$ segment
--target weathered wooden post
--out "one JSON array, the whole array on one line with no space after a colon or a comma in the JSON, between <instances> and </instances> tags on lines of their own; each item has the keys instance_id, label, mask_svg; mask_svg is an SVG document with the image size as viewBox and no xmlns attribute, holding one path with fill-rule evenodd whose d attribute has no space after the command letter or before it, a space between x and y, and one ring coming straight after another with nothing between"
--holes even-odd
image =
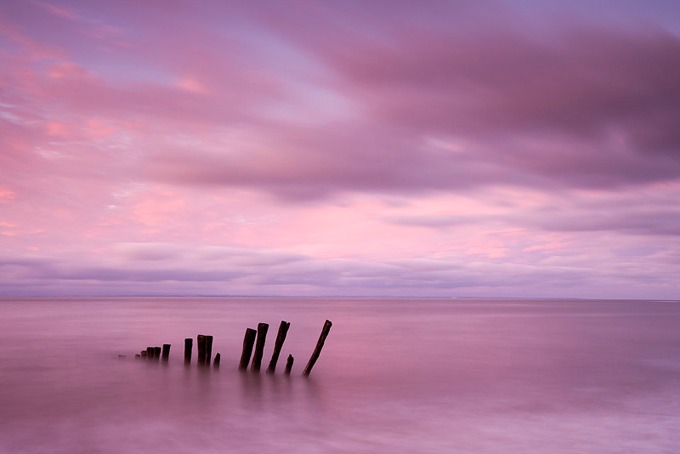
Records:
<instances>
[{"instance_id":1,"label":"weathered wooden post","mask_svg":"<svg viewBox=\"0 0 680 454\"><path fill-rule=\"evenodd\" d=\"M184 363L186 364L190 364L191 360L193 343L193 339L191 338L185 338L184 349Z\"/></svg>"},{"instance_id":2,"label":"weathered wooden post","mask_svg":"<svg viewBox=\"0 0 680 454\"><path fill-rule=\"evenodd\" d=\"M154 347L154 359L155 361L159 361L160 360L161 352L161 347Z\"/></svg>"},{"instance_id":3,"label":"weathered wooden post","mask_svg":"<svg viewBox=\"0 0 680 454\"><path fill-rule=\"evenodd\" d=\"M289 354L287 360L284 372L284 375L288 376L291 372L294 361L294 356L293 358L292 354Z\"/></svg>"},{"instance_id":4,"label":"weathered wooden post","mask_svg":"<svg viewBox=\"0 0 680 454\"><path fill-rule=\"evenodd\" d=\"M263 355L266 338L267 333L269 325L265 323L259 323L257 331L257 339L251 367L251 370L255 372L259 372L261 367L261 363Z\"/></svg>"},{"instance_id":5,"label":"weathered wooden post","mask_svg":"<svg viewBox=\"0 0 680 454\"><path fill-rule=\"evenodd\" d=\"M153 360L154 358L154 348L152 347L147 347L146 350L146 358L149 360Z\"/></svg>"},{"instance_id":6,"label":"weathered wooden post","mask_svg":"<svg viewBox=\"0 0 680 454\"><path fill-rule=\"evenodd\" d=\"M331 320L326 320L323 328L313 353L308 362L303 372L302 376L309 376L310 373L319 356L324 345L326 339L330 331L332 324Z\"/></svg>"},{"instance_id":7,"label":"weathered wooden post","mask_svg":"<svg viewBox=\"0 0 680 454\"><path fill-rule=\"evenodd\" d=\"M212 357L213 336L206 336L206 342L205 365L210 366Z\"/></svg>"},{"instance_id":8,"label":"weathered wooden post","mask_svg":"<svg viewBox=\"0 0 680 454\"><path fill-rule=\"evenodd\" d=\"M220 364L220 361L221 357L220 353L216 353L215 357L214 358L213 364L214 368L218 368Z\"/></svg>"},{"instance_id":9,"label":"weathered wooden post","mask_svg":"<svg viewBox=\"0 0 680 454\"><path fill-rule=\"evenodd\" d=\"M273 354L267 369L267 373L271 374L275 373L276 364L277 364L283 344L285 341L288 330L290 326L290 323L285 321L281 321L278 331L277 336L275 343Z\"/></svg>"},{"instance_id":10,"label":"weathered wooden post","mask_svg":"<svg viewBox=\"0 0 680 454\"><path fill-rule=\"evenodd\" d=\"M162 349L162 361L167 362L169 358L170 349L171 345L169 344L163 344Z\"/></svg>"},{"instance_id":11,"label":"weathered wooden post","mask_svg":"<svg viewBox=\"0 0 680 454\"><path fill-rule=\"evenodd\" d=\"M239 364L239 369L243 370L247 369L252 353L253 347L255 342L257 331L251 328L247 328L244 337L242 353Z\"/></svg>"},{"instance_id":12,"label":"weathered wooden post","mask_svg":"<svg viewBox=\"0 0 680 454\"><path fill-rule=\"evenodd\" d=\"M197 365L206 365L206 346L207 340L205 335L200 335L200 333L197 337L197 348L198 352Z\"/></svg>"}]
</instances>

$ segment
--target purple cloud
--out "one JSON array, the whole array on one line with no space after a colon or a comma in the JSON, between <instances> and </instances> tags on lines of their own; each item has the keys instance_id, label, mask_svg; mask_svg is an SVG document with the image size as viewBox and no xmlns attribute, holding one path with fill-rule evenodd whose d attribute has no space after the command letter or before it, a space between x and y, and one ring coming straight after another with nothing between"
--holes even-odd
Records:
<instances>
[{"instance_id":1,"label":"purple cloud","mask_svg":"<svg viewBox=\"0 0 680 454\"><path fill-rule=\"evenodd\" d=\"M470 35L436 30L409 30L381 45L356 46L355 52L343 52L352 42L333 42L313 51L341 77L333 88L351 100L363 114L354 119L316 126L278 125L262 134L265 155L238 150L240 160L234 161L229 154L204 156L192 148L167 154L152 171L154 178L191 184L250 186L285 195L324 196L333 192L362 191L395 193L462 189L501 184L535 187L611 188L677 179L680 174L679 146L680 92L675 81L680 79L680 39L670 34L652 30L569 30L541 41L507 30L476 32ZM427 146L429 138L460 143L456 153Z\"/></svg>"}]
</instances>

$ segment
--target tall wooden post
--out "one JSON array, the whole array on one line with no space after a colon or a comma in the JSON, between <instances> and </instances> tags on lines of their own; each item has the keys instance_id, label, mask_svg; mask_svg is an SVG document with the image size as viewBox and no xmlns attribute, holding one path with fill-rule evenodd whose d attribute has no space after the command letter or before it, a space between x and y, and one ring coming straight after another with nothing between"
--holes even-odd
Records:
<instances>
[{"instance_id":1,"label":"tall wooden post","mask_svg":"<svg viewBox=\"0 0 680 454\"><path fill-rule=\"evenodd\" d=\"M243 370L247 369L252 353L253 347L255 342L257 331L251 328L247 328L244 337L242 353L239 364L239 369Z\"/></svg>"},{"instance_id":2,"label":"tall wooden post","mask_svg":"<svg viewBox=\"0 0 680 454\"><path fill-rule=\"evenodd\" d=\"M326 320L323 328L313 353L308 362L303 372L302 376L309 376L310 373L319 356L324 345L326 339L330 331L332 325L332 321Z\"/></svg>"},{"instance_id":3,"label":"tall wooden post","mask_svg":"<svg viewBox=\"0 0 680 454\"><path fill-rule=\"evenodd\" d=\"M201 366L206 364L206 346L207 340L205 335L197 335L197 348L198 352L197 365Z\"/></svg>"},{"instance_id":4,"label":"tall wooden post","mask_svg":"<svg viewBox=\"0 0 680 454\"><path fill-rule=\"evenodd\" d=\"M216 353L213 364L214 368L218 368L220 364L221 357L220 353Z\"/></svg>"},{"instance_id":5,"label":"tall wooden post","mask_svg":"<svg viewBox=\"0 0 680 454\"><path fill-rule=\"evenodd\" d=\"M277 336L275 343L273 354L267 369L267 373L271 374L275 373L276 365L278 361L283 344L285 341L288 330L290 326L290 323L285 321L281 321L278 331Z\"/></svg>"},{"instance_id":6,"label":"tall wooden post","mask_svg":"<svg viewBox=\"0 0 680 454\"><path fill-rule=\"evenodd\" d=\"M206 365L210 366L212 358L212 354L213 336L206 336L206 342L205 365Z\"/></svg>"},{"instance_id":7,"label":"tall wooden post","mask_svg":"<svg viewBox=\"0 0 680 454\"><path fill-rule=\"evenodd\" d=\"M193 343L193 339L191 338L185 338L184 347L184 360L185 364L190 364L191 360Z\"/></svg>"},{"instance_id":8,"label":"tall wooden post","mask_svg":"<svg viewBox=\"0 0 680 454\"><path fill-rule=\"evenodd\" d=\"M261 367L261 361L262 361L267 332L269 325L265 323L259 323L257 331L257 339L251 367L251 370L255 372L259 372Z\"/></svg>"}]
</instances>

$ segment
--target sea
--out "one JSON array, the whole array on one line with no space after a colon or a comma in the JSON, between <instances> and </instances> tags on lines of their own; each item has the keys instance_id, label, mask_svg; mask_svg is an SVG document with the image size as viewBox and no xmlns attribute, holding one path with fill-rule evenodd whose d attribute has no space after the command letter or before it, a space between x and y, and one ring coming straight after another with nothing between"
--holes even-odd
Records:
<instances>
[{"instance_id":1,"label":"sea","mask_svg":"<svg viewBox=\"0 0 680 454\"><path fill-rule=\"evenodd\" d=\"M100 298L0 298L0 453L258 453L540 453L655 454L680 452L680 301L623 300L542 300L451 298L428 299L148 297ZM259 322L269 324L261 372L238 370L246 328L257 328ZM220 367L197 365L196 336L213 335L212 354L220 353ZM291 322L274 375L266 373L280 321ZM327 319L333 323L320 355L308 377L301 376ZM143 349L171 344L167 362L137 358ZM184 364L184 339L193 338L192 363ZM283 374L287 355L295 357L291 375Z\"/></svg>"}]
</instances>

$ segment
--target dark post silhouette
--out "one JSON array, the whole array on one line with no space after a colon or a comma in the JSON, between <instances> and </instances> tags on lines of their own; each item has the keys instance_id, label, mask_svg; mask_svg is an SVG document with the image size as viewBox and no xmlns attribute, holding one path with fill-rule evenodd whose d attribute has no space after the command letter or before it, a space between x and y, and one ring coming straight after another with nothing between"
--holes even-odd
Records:
<instances>
[{"instance_id":1,"label":"dark post silhouette","mask_svg":"<svg viewBox=\"0 0 680 454\"><path fill-rule=\"evenodd\" d=\"M251 370L255 372L259 372L261 367L266 337L269 325L265 323L259 323L257 331L257 339L251 367Z\"/></svg>"},{"instance_id":2,"label":"dark post silhouette","mask_svg":"<svg viewBox=\"0 0 680 454\"><path fill-rule=\"evenodd\" d=\"M324 345L326 339L330 331L332 324L331 320L326 320L323 328L313 353L308 362L303 372L302 376L309 376L310 373L319 356Z\"/></svg>"},{"instance_id":3,"label":"dark post silhouette","mask_svg":"<svg viewBox=\"0 0 680 454\"><path fill-rule=\"evenodd\" d=\"M284 375L289 376L291 372L294 361L294 357L290 354L289 353L287 360L284 372Z\"/></svg>"},{"instance_id":4,"label":"dark post silhouette","mask_svg":"<svg viewBox=\"0 0 680 454\"><path fill-rule=\"evenodd\" d=\"M218 368L220 364L220 361L221 357L220 353L216 353L215 357L214 358L213 364L214 368Z\"/></svg>"},{"instance_id":5,"label":"dark post silhouette","mask_svg":"<svg viewBox=\"0 0 680 454\"><path fill-rule=\"evenodd\" d=\"M170 349L171 345L169 344L163 344L162 351L162 360L165 362L167 362L169 358Z\"/></svg>"},{"instance_id":6,"label":"dark post silhouette","mask_svg":"<svg viewBox=\"0 0 680 454\"><path fill-rule=\"evenodd\" d=\"M154 359L155 361L159 361L160 360L161 352L161 347L154 347Z\"/></svg>"},{"instance_id":7,"label":"dark post silhouette","mask_svg":"<svg viewBox=\"0 0 680 454\"><path fill-rule=\"evenodd\" d=\"M279 356L289 328L291 323L285 321L281 321L277 335L274 348L273 354L267 369L267 373L273 374L275 371Z\"/></svg>"},{"instance_id":8,"label":"dark post silhouette","mask_svg":"<svg viewBox=\"0 0 680 454\"><path fill-rule=\"evenodd\" d=\"M198 355L197 362L199 366L206 365L206 348L207 340L205 335L197 335L197 345Z\"/></svg>"},{"instance_id":9,"label":"dark post silhouette","mask_svg":"<svg viewBox=\"0 0 680 454\"><path fill-rule=\"evenodd\" d=\"M185 364L190 364L191 360L193 343L193 339L191 338L185 338L184 347L184 360Z\"/></svg>"},{"instance_id":10,"label":"dark post silhouette","mask_svg":"<svg viewBox=\"0 0 680 454\"><path fill-rule=\"evenodd\" d=\"M146 358L149 360L153 360L154 358L154 348L152 347L147 347L146 352Z\"/></svg>"},{"instance_id":11,"label":"dark post silhouette","mask_svg":"<svg viewBox=\"0 0 680 454\"><path fill-rule=\"evenodd\" d=\"M210 365L212 357L213 336L206 336L206 342L205 365Z\"/></svg>"},{"instance_id":12,"label":"dark post silhouette","mask_svg":"<svg viewBox=\"0 0 680 454\"><path fill-rule=\"evenodd\" d=\"M251 328L247 328L244 337L242 353L239 364L239 369L243 370L247 369L252 353L253 347L255 342L257 331Z\"/></svg>"}]
</instances>

